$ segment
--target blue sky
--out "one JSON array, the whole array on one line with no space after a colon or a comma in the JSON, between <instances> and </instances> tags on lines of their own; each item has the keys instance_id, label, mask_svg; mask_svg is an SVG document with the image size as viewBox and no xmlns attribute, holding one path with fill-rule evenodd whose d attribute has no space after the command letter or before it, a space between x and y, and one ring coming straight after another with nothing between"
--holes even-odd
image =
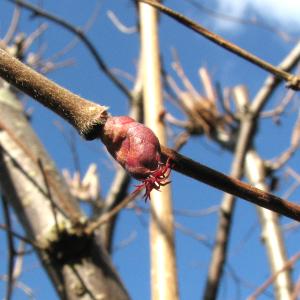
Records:
<instances>
[{"instance_id":1,"label":"blue sky","mask_svg":"<svg viewBox=\"0 0 300 300\"><path fill-rule=\"evenodd\" d=\"M262 27L225 21L221 18L212 16L198 9L187 1L165 1L165 5L170 6L244 48L274 64L278 64L293 47L300 34L299 25L300 4L295 1L285 1L282 7L282 1L239 1L219 0L198 2L220 12L249 20L254 18L265 24L284 31L292 38L288 42L283 40L281 36ZM197 74L199 67L203 66L207 68L215 82L219 82L224 87L232 87L243 83L248 87L250 98L254 96L266 78L267 73L218 47L167 17L161 16L160 42L165 69L176 78L171 66L172 58L172 48L176 49L186 73L197 89L202 90ZM125 34L118 31L107 15L108 10L112 10L124 24L131 27L136 26L135 9L130 0L114 1L79 1L63 0L58 2L44 0L31 3L42 3L44 8L64 18L77 26L83 26L95 9L96 5L100 2L100 12L97 20L87 34L109 66L126 72L135 77L139 51L139 39L137 33ZM242 200L238 200L229 252L229 262L220 291L219 299L244 299L270 275L264 247L260 240L260 228L256 211L254 206ZM125 240L133 239L127 246L115 251L112 258L133 300L150 299L149 272L148 214L125 209L121 214L114 242L116 247ZM75 65L52 72L48 76L63 86L84 97L108 106L113 115L128 114L128 101L99 70L83 45L80 43L62 59L74 59ZM210 249L202 243L178 231L176 237L180 294L182 300L200 299L205 281L210 255ZM60 169L66 168L74 172L74 165L66 141L58 129L53 124L58 121L64 126L67 132L73 130L66 123L40 105L30 100L26 104L26 108L33 108L33 125L44 144ZM173 172L172 181L174 208L196 211L218 205L223 194L219 191ZM289 142L291 129L297 116L298 109L296 105L289 107L288 111L282 118L282 126L275 127L271 119L262 122L255 144L260 155L265 159L270 159L279 154ZM206 137L195 137L181 150L185 155L223 172L229 173L232 156L221 149ZM97 163L100 178L102 194L105 195L111 183L114 172L107 155L99 141L87 142L76 136L76 142L80 156L81 170L85 172L90 163ZM25 258L24 271L21 280L34 291L36 299L55 299L55 294L36 257L32 255ZM42 43L46 45L45 58L62 49L74 36L50 23L49 28L38 42L33 46L32 51L36 50ZM209 215L196 218L176 216L176 221L200 235L204 235L212 244L218 215L214 213ZM0 35L2 36L8 26L13 6L7 1L0 1ZM27 12L23 12L20 27L28 35L44 20L36 19L32 20ZM298 251L296 240L300 237L297 231L285 235L289 256ZM272 102L267 107L273 107L287 91L282 85L275 94ZM292 182L289 178L282 182L278 195L282 194ZM297 154L289 164L299 171L299 157ZM168 102L166 107L177 117L184 117ZM21 290L17 290L14 299L28 299ZM6 260L6 247L2 246L0 250L1 262ZM147 210L149 205L140 200L137 204ZM0 281L0 298L4 293L4 283ZM272 299L272 288L268 295L264 295L260 299ZM0 267L0 274L5 274L6 265L2 263ZM120 77L128 87L132 87L132 82ZM0 232L0 244L4 245L4 234ZM240 280L239 285L235 280L233 274L237 275ZM295 279L299 276L299 269L294 272ZM299 193L295 193L293 199L299 198ZM287 219L283 218L282 222L288 223Z\"/></svg>"}]
</instances>

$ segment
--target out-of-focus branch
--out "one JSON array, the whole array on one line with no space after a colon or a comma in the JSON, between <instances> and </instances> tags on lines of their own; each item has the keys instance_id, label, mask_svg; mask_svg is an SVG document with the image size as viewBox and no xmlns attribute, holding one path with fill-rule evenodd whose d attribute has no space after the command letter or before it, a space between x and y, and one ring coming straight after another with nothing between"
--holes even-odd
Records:
<instances>
[{"instance_id":1,"label":"out-of-focus branch","mask_svg":"<svg viewBox=\"0 0 300 300\"><path fill-rule=\"evenodd\" d=\"M257 288L255 292L246 299L248 300L256 300L258 296L262 294L276 279L281 273L292 268L296 262L296 261L300 259L300 253L298 253L293 256L284 264L280 270L279 270L264 282L261 286ZM288 299L286 298L281 298L284 299Z\"/></svg>"},{"instance_id":2,"label":"out-of-focus branch","mask_svg":"<svg viewBox=\"0 0 300 300\"><path fill-rule=\"evenodd\" d=\"M12 16L10 25L2 41L5 45L8 45L12 40L17 29L19 22L21 13L20 12L20 8L17 4L14 9L13 16Z\"/></svg>"},{"instance_id":3,"label":"out-of-focus branch","mask_svg":"<svg viewBox=\"0 0 300 300\"><path fill-rule=\"evenodd\" d=\"M212 247L211 243L208 237L204 235L198 233L180 223L176 222L174 222L175 229L186 235L198 241L208 248L211 249Z\"/></svg>"},{"instance_id":4,"label":"out-of-focus branch","mask_svg":"<svg viewBox=\"0 0 300 300\"><path fill-rule=\"evenodd\" d=\"M298 90L300 89L300 77L289 73L261 59L247 51L236 45L226 40L220 36L208 30L204 27L200 25L181 14L155 1L151 0L138 0L148 4L158 9L165 14L176 20L187 27L208 39L214 43L227 50L239 56L261 68L271 73L277 77L287 82L287 86L293 89Z\"/></svg>"},{"instance_id":5,"label":"out-of-focus branch","mask_svg":"<svg viewBox=\"0 0 300 300\"><path fill-rule=\"evenodd\" d=\"M21 290L25 294L27 298L31 300L35 300L36 298L33 290L27 285L23 282L18 280L18 281L15 282L15 287ZM0 275L0 281L8 282L6 281L8 280L6 275Z\"/></svg>"},{"instance_id":6,"label":"out-of-focus branch","mask_svg":"<svg viewBox=\"0 0 300 300\"><path fill-rule=\"evenodd\" d=\"M271 211L265 209L261 207L257 207L262 229L262 240L265 245L272 274L276 274L280 271L274 280L275 298L279 300L287 300L291 299L292 283L291 275L288 269L282 267L286 265L287 261L284 241L281 229L279 224L278 215ZM245 170L250 182L256 187L261 189L268 192L268 188L266 184L266 171L264 163L253 148L247 152L246 159Z\"/></svg>"},{"instance_id":7,"label":"out-of-focus branch","mask_svg":"<svg viewBox=\"0 0 300 300\"><path fill-rule=\"evenodd\" d=\"M35 16L39 16L47 19L61 26L76 35L84 44L90 52L92 56L93 56L99 67L118 88L130 99L131 95L127 88L123 84L119 79L115 77L115 76L107 66L94 45L88 38L83 31L77 28L63 19L62 19L47 12L36 6L21 0L8 0L11 2L18 4L19 6L29 10L33 12Z\"/></svg>"},{"instance_id":8,"label":"out-of-focus branch","mask_svg":"<svg viewBox=\"0 0 300 300\"><path fill-rule=\"evenodd\" d=\"M193 6L201 11L206 14L217 19L221 19L227 21L244 25L252 25L257 27L268 31L274 33L280 37L286 42L291 41L292 37L290 36L285 32L281 30L277 27L268 25L268 24L260 21L256 18L250 18L246 19L227 14L216 10L202 4L197 1L193 0L188 0L189 3Z\"/></svg>"},{"instance_id":9,"label":"out-of-focus branch","mask_svg":"<svg viewBox=\"0 0 300 300\"><path fill-rule=\"evenodd\" d=\"M39 248L39 246L35 241L28 239L28 238L21 235L13 231L7 227L8 226L4 224L0 224L0 229L6 231L10 232L10 234L20 240L33 246L37 248Z\"/></svg>"},{"instance_id":10,"label":"out-of-focus branch","mask_svg":"<svg viewBox=\"0 0 300 300\"><path fill-rule=\"evenodd\" d=\"M48 65L50 64L50 66L53 65L53 62L70 51L80 42L79 38L75 36L71 41L67 43L64 47L53 54L48 58L40 63L41 65L46 67L46 69L49 69ZM82 34L88 35L87 34L88 32L96 20L99 15L100 9L102 8L102 4L100 0L95 6L91 15L88 19L86 23L81 27ZM57 64L59 63L55 63L55 65ZM43 71L43 67L41 71Z\"/></svg>"},{"instance_id":11,"label":"out-of-focus branch","mask_svg":"<svg viewBox=\"0 0 300 300\"><path fill-rule=\"evenodd\" d=\"M118 18L114 12L110 10L108 10L107 15L111 21L116 27L119 31L126 34L130 34L138 32L136 27L128 27L123 24Z\"/></svg>"},{"instance_id":12,"label":"out-of-focus branch","mask_svg":"<svg viewBox=\"0 0 300 300\"><path fill-rule=\"evenodd\" d=\"M118 167L114 180L113 180L109 191L103 206L100 210L100 216L97 220L98 225L94 227L96 228L103 224L100 229L101 239L103 245L110 254L112 250L112 244L113 236L117 214L123 208L131 201L135 199L134 197L130 200L126 201L127 197L124 201L124 199L127 194L128 188L130 184L131 178L129 174L121 167Z\"/></svg>"},{"instance_id":13,"label":"out-of-focus branch","mask_svg":"<svg viewBox=\"0 0 300 300\"><path fill-rule=\"evenodd\" d=\"M272 96L275 91L276 87L281 83L282 79L273 75L269 75L264 82L259 90L256 94L251 103L251 109L253 113L260 113L266 104L268 99ZM294 47L282 61L278 66L278 68L289 72L296 66L300 59L300 41Z\"/></svg>"},{"instance_id":14,"label":"out-of-focus branch","mask_svg":"<svg viewBox=\"0 0 300 300\"><path fill-rule=\"evenodd\" d=\"M230 235L235 204L235 197L230 194L225 194L221 204L220 213L215 241L210 264L208 274L204 295L204 299L209 300L216 299L218 292L219 286L223 272L225 261L226 263L227 252ZM234 178L239 179L243 174L244 159L250 143L252 142L252 137L254 126L254 121L252 117L246 116L247 112L244 112L245 116L241 115L241 121L239 133L234 154L234 158L231 169L230 175ZM242 85L234 90L236 97L240 99L240 114L243 114L242 109L247 103L247 92Z\"/></svg>"},{"instance_id":15,"label":"out-of-focus branch","mask_svg":"<svg viewBox=\"0 0 300 300\"><path fill-rule=\"evenodd\" d=\"M296 282L292 296L292 300L297 300L299 298L300 292L300 282L299 277Z\"/></svg>"},{"instance_id":16,"label":"out-of-focus branch","mask_svg":"<svg viewBox=\"0 0 300 300\"><path fill-rule=\"evenodd\" d=\"M266 165L271 171L277 170L285 165L291 158L299 148L300 138L300 116L298 116L297 120L291 135L291 139L289 147L283 152L275 159L271 161L266 161Z\"/></svg>"},{"instance_id":17,"label":"out-of-focus branch","mask_svg":"<svg viewBox=\"0 0 300 300\"><path fill-rule=\"evenodd\" d=\"M151 193L150 245L151 277L151 298L154 300L158 299L173 300L178 299L178 286L176 260L175 250L173 217L172 200L170 185L167 185L161 192L154 190ZM162 146L167 143L165 127L162 121L162 114L164 113L163 94L161 82L161 70L160 51L158 29L158 18L157 11L147 4L139 3L139 14L142 56L141 64L142 66L143 90L143 98L145 122L146 126L150 127L157 136Z\"/></svg>"},{"instance_id":18,"label":"out-of-focus branch","mask_svg":"<svg viewBox=\"0 0 300 300\"><path fill-rule=\"evenodd\" d=\"M276 120L277 119L279 119L280 115L284 112L288 105L292 100L296 94L296 92L291 90L288 90L288 91L279 104L274 108L270 110L261 112L260 115L263 118L270 118L270 117Z\"/></svg>"},{"instance_id":19,"label":"out-of-focus branch","mask_svg":"<svg viewBox=\"0 0 300 300\"><path fill-rule=\"evenodd\" d=\"M137 197L140 194L141 190L137 190L132 193L126 197L110 210L102 215L96 220L91 222L90 223L86 228L85 231L88 235L95 231L97 228L106 223L110 221L111 221L111 219L115 217L117 213L118 213Z\"/></svg>"},{"instance_id":20,"label":"out-of-focus branch","mask_svg":"<svg viewBox=\"0 0 300 300\"><path fill-rule=\"evenodd\" d=\"M11 234L12 228L12 227L9 209L6 197L2 196L3 210L4 217L6 225L8 229L6 232L7 236L8 259L7 283L7 285L5 299L7 300L11 300L13 294L14 282L13 269L14 271L14 264L16 253L14 245L13 235Z\"/></svg>"}]
</instances>

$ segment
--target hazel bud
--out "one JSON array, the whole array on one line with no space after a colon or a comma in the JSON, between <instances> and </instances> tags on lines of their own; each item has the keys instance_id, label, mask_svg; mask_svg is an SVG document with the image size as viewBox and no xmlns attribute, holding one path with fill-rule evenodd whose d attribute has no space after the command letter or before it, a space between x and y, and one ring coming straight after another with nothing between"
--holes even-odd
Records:
<instances>
[{"instance_id":1,"label":"hazel bud","mask_svg":"<svg viewBox=\"0 0 300 300\"><path fill-rule=\"evenodd\" d=\"M137 189L141 189L145 187L146 191L144 196L146 200L150 197L150 193L153 188L159 190L161 186L168 184L166 180L170 173L170 167L169 160L166 165L161 162L161 153L160 144L158 139L151 129L127 116L119 116L117 117L109 117L103 127L103 130L101 134L101 141L105 144L108 151L121 166L132 176L138 180L142 181L141 185L137 186Z\"/></svg>"}]
</instances>

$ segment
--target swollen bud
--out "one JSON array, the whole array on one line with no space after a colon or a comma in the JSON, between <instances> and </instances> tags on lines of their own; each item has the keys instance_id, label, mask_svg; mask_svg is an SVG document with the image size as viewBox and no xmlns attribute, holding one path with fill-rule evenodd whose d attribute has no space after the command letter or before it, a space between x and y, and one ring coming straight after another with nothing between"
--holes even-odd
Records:
<instances>
[{"instance_id":1,"label":"swollen bud","mask_svg":"<svg viewBox=\"0 0 300 300\"><path fill-rule=\"evenodd\" d=\"M150 199L150 193L153 188L159 190L161 186L168 184L166 180L170 173L170 167L169 160L165 165L161 161L161 153L160 144L157 137L149 128L127 116L120 116L118 117L109 117L103 127L103 130L101 134L101 139L110 153L130 175L143 182L136 188L139 189L146 188L145 196L145 200Z\"/></svg>"}]
</instances>

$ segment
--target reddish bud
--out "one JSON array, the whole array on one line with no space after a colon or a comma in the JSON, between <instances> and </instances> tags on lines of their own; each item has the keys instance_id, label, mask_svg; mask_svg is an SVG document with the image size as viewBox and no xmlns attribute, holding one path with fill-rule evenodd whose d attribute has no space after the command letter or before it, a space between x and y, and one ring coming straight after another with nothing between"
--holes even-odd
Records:
<instances>
[{"instance_id":1,"label":"reddish bud","mask_svg":"<svg viewBox=\"0 0 300 300\"><path fill-rule=\"evenodd\" d=\"M170 167L169 160L165 165L161 161L161 154L160 145L158 139L152 131L152 130L142 124L135 121L131 118L126 116L122 116L118 117L109 117L104 126L101 138L107 149L114 159L119 162L124 169L128 171L130 175L143 182L136 187L139 189L145 187L146 191L144 196L145 200L150 199L150 193L153 188L159 190L161 186L168 184L166 180L170 172Z\"/></svg>"}]
</instances>

